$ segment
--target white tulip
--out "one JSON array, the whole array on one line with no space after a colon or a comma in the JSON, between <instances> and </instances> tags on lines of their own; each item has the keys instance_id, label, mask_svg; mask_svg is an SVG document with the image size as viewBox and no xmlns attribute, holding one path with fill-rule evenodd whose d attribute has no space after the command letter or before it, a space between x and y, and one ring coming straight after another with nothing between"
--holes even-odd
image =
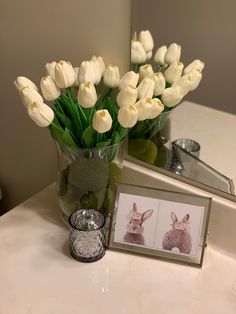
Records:
<instances>
[{"instance_id":1,"label":"white tulip","mask_svg":"<svg viewBox=\"0 0 236 314\"><path fill-rule=\"evenodd\" d=\"M179 61L177 61L173 63L165 70L164 74L165 78L168 83L172 84L176 81L181 77L184 65Z\"/></svg>"},{"instance_id":2,"label":"white tulip","mask_svg":"<svg viewBox=\"0 0 236 314\"><path fill-rule=\"evenodd\" d=\"M199 72L203 72L202 71L204 68L205 64L201 61L196 59L197 60L195 60L187 66L186 66L184 70L184 74L187 74L193 70L198 70Z\"/></svg>"},{"instance_id":3,"label":"white tulip","mask_svg":"<svg viewBox=\"0 0 236 314\"><path fill-rule=\"evenodd\" d=\"M107 66L103 75L103 81L105 85L111 88L114 88L119 86L120 78L120 74L118 66L115 66L110 64L110 65Z\"/></svg>"},{"instance_id":4,"label":"white tulip","mask_svg":"<svg viewBox=\"0 0 236 314\"><path fill-rule=\"evenodd\" d=\"M147 61L151 59L152 57L152 51L150 51L146 53L146 59Z\"/></svg>"},{"instance_id":5,"label":"white tulip","mask_svg":"<svg viewBox=\"0 0 236 314\"><path fill-rule=\"evenodd\" d=\"M56 85L52 78L48 74L48 76L42 78L40 82L40 85L43 96L47 101L52 101L56 99L60 96L61 92L61 91Z\"/></svg>"},{"instance_id":6,"label":"white tulip","mask_svg":"<svg viewBox=\"0 0 236 314\"><path fill-rule=\"evenodd\" d=\"M165 46L160 46L162 47L158 48L154 56L154 62L158 64L158 65L165 66L166 66L165 59L165 55L167 51L167 47L164 45Z\"/></svg>"},{"instance_id":7,"label":"white tulip","mask_svg":"<svg viewBox=\"0 0 236 314\"><path fill-rule=\"evenodd\" d=\"M164 106L158 98L144 98L146 99L141 99L135 104L138 111L138 121L143 121L147 119L153 119L157 117L164 109Z\"/></svg>"},{"instance_id":8,"label":"white tulip","mask_svg":"<svg viewBox=\"0 0 236 314\"><path fill-rule=\"evenodd\" d=\"M98 133L102 133L106 132L110 130L112 125L112 119L109 113L106 109L102 109L104 110L99 110L94 114L92 122L93 127Z\"/></svg>"},{"instance_id":9,"label":"white tulip","mask_svg":"<svg viewBox=\"0 0 236 314\"><path fill-rule=\"evenodd\" d=\"M33 121L40 127L45 127L49 126L52 122L54 118L54 113L52 109L47 105L42 102L33 102L32 104L28 106L28 114Z\"/></svg>"},{"instance_id":10,"label":"white tulip","mask_svg":"<svg viewBox=\"0 0 236 314\"><path fill-rule=\"evenodd\" d=\"M153 37L152 36L149 30L144 30L146 31L141 31L139 35L139 42L141 42L143 46L145 51L148 52L149 52L153 49L154 45Z\"/></svg>"},{"instance_id":11,"label":"white tulip","mask_svg":"<svg viewBox=\"0 0 236 314\"><path fill-rule=\"evenodd\" d=\"M90 62L92 63L94 68L95 82L94 84L97 85L100 83L101 79L105 69L105 65L102 58L100 57L93 56Z\"/></svg>"},{"instance_id":12,"label":"white tulip","mask_svg":"<svg viewBox=\"0 0 236 314\"><path fill-rule=\"evenodd\" d=\"M90 108L94 106L97 100L97 96L95 87L94 86L91 82L86 82L88 83L82 83L79 88L77 96L78 101L81 106L85 108Z\"/></svg>"},{"instance_id":13,"label":"white tulip","mask_svg":"<svg viewBox=\"0 0 236 314\"><path fill-rule=\"evenodd\" d=\"M55 68L57 64L58 63L54 61L50 63L46 63L45 67L48 74L49 75L51 76L54 81L55 81Z\"/></svg>"},{"instance_id":14,"label":"white tulip","mask_svg":"<svg viewBox=\"0 0 236 314\"><path fill-rule=\"evenodd\" d=\"M142 44L138 41L131 40L131 63L136 64L141 64L145 62L146 60L146 52Z\"/></svg>"},{"instance_id":15,"label":"white tulip","mask_svg":"<svg viewBox=\"0 0 236 314\"><path fill-rule=\"evenodd\" d=\"M131 86L128 86L123 89L120 90L118 94L116 99L119 106L120 107L125 106L131 103L132 104L134 104L136 101L138 96L138 92L136 88Z\"/></svg>"},{"instance_id":16,"label":"white tulip","mask_svg":"<svg viewBox=\"0 0 236 314\"><path fill-rule=\"evenodd\" d=\"M168 48L165 55L164 60L166 64L171 64L175 62L180 60L181 50L181 46L176 44L177 43L172 43Z\"/></svg>"},{"instance_id":17,"label":"white tulip","mask_svg":"<svg viewBox=\"0 0 236 314\"><path fill-rule=\"evenodd\" d=\"M134 104L130 104L128 105L123 107L119 109L118 114L118 120L121 126L125 128L131 128L137 123L138 115L138 111L135 105Z\"/></svg>"},{"instance_id":18,"label":"white tulip","mask_svg":"<svg viewBox=\"0 0 236 314\"><path fill-rule=\"evenodd\" d=\"M102 76L104 72L106 67L105 68L105 64L102 57L101 56L95 57L97 56L93 56L91 60L92 61L96 61L94 62L98 63L100 70L101 76Z\"/></svg>"},{"instance_id":19,"label":"white tulip","mask_svg":"<svg viewBox=\"0 0 236 314\"><path fill-rule=\"evenodd\" d=\"M79 67L74 67L75 76L75 80L74 85L75 87L79 87Z\"/></svg>"},{"instance_id":20,"label":"white tulip","mask_svg":"<svg viewBox=\"0 0 236 314\"><path fill-rule=\"evenodd\" d=\"M27 86L20 90L20 94L21 100L25 107L27 109L29 105L30 105L34 102L43 102L43 99L41 95L33 88L29 86Z\"/></svg>"},{"instance_id":21,"label":"white tulip","mask_svg":"<svg viewBox=\"0 0 236 314\"><path fill-rule=\"evenodd\" d=\"M23 76L18 76L20 77L16 77L18 78L13 82L19 93L24 87L31 87L31 88L36 90L37 92L38 90L38 89L36 85L29 79Z\"/></svg>"},{"instance_id":22,"label":"white tulip","mask_svg":"<svg viewBox=\"0 0 236 314\"><path fill-rule=\"evenodd\" d=\"M149 77L145 77L140 83L138 86L138 97L139 99L144 98L152 98L153 96L155 85L155 83L153 79Z\"/></svg>"},{"instance_id":23,"label":"white tulip","mask_svg":"<svg viewBox=\"0 0 236 314\"><path fill-rule=\"evenodd\" d=\"M154 92L154 96L158 96L162 94L165 88L166 84L165 78L162 72L158 72L153 75L153 79L155 83Z\"/></svg>"},{"instance_id":24,"label":"white tulip","mask_svg":"<svg viewBox=\"0 0 236 314\"><path fill-rule=\"evenodd\" d=\"M70 87L74 84L75 80L75 75L73 67L71 63L62 60L58 62L55 67L55 81L56 85L60 88L66 88Z\"/></svg>"},{"instance_id":25,"label":"white tulip","mask_svg":"<svg viewBox=\"0 0 236 314\"><path fill-rule=\"evenodd\" d=\"M80 84L83 83L90 82L94 84L94 86L97 82L97 75L95 71L96 71L96 67L93 61L83 61L80 66L79 71L78 80Z\"/></svg>"},{"instance_id":26,"label":"white tulip","mask_svg":"<svg viewBox=\"0 0 236 314\"><path fill-rule=\"evenodd\" d=\"M197 70L193 70L189 73L188 74L189 78L191 82L190 90L192 91L196 89L198 86L202 78L202 73L201 73Z\"/></svg>"},{"instance_id":27,"label":"white tulip","mask_svg":"<svg viewBox=\"0 0 236 314\"><path fill-rule=\"evenodd\" d=\"M135 87L136 87L139 79L139 74L134 72L135 71L130 71L126 73L120 80L119 85L119 89L122 89L130 85L130 86Z\"/></svg>"},{"instance_id":28,"label":"white tulip","mask_svg":"<svg viewBox=\"0 0 236 314\"><path fill-rule=\"evenodd\" d=\"M141 81L146 77L152 77L154 73L152 66L149 64L148 64L141 66L139 69L139 80Z\"/></svg>"},{"instance_id":29,"label":"white tulip","mask_svg":"<svg viewBox=\"0 0 236 314\"><path fill-rule=\"evenodd\" d=\"M183 96L183 91L181 87L177 86L175 87L170 87L164 90L161 96L162 103L166 106L168 107L172 107L178 104L182 99L184 95Z\"/></svg>"},{"instance_id":30,"label":"white tulip","mask_svg":"<svg viewBox=\"0 0 236 314\"><path fill-rule=\"evenodd\" d=\"M175 82L172 85L172 87L180 86L178 87L182 88L183 92L183 96L185 96L191 89L191 80L190 75L185 75L183 76Z\"/></svg>"}]
</instances>

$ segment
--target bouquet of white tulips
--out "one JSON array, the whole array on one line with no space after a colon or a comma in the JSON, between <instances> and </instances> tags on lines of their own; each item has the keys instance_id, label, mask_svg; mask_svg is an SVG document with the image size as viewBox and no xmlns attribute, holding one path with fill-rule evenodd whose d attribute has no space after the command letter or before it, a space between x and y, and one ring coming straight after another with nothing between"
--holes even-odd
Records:
<instances>
[{"instance_id":1,"label":"bouquet of white tulips","mask_svg":"<svg viewBox=\"0 0 236 314\"><path fill-rule=\"evenodd\" d=\"M124 100L125 95L118 95L119 103L117 104L116 99L117 89L120 85L120 83L125 84L125 79L120 80L120 72L118 66L108 65L106 68L102 57L94 57L89 61L83 61L80 66L74 68L70 62L63 61L47 63L46 68L47 75L40 80L41 95L37 87L32 81L25 77L19 76L14 83L17 89L30 118L40 127L48 127L53 137L59 144L66 145L72 148L96 148L109 146L121 142L127 135L130 129L136 124L138 117L138 111L135 105L136 98ZM47 105L44 101L54 102L54 105Z\"/></svg>"}]
</instances>

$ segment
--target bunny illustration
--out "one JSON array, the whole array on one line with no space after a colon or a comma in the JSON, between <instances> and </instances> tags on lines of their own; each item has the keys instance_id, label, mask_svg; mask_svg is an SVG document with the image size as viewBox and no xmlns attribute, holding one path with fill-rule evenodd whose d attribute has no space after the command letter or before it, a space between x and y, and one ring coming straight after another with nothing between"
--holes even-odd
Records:
<instances>
[{"instance_id":1,"label":"bunny illustration","mask_svg":"<svg viewBox=\"0 0 236 314\"><path fill-rule=\"evenodd\" d=\"M136 203L133 203L133 207L130 212L129 220L129 224L127 225L128 229L123 239L125 242L134 244L143 245L145 244L145 242L143 234L144 228L142 225L144 221L151 217L152 213L153 213L153 209L150 209L144 212L145 213L138 212Z\"/></svg>"},{"instance_id":2,"label":"bunny illustration","mask_svg":"<svg viewBox=\"0 0 236 314\"><path fill-rule=\"evenodd\" d=\"M192 241L190 233L186 230L186 226L189 222L190 215L186 214L181 221L178 221L175 213L171 212L172 225L172 229L166 232L164 236L162 241L162 245L163 249L171 251L175 248L179 248L180 253L190 254L192 247Z\"/></svg>"}]
</instances>

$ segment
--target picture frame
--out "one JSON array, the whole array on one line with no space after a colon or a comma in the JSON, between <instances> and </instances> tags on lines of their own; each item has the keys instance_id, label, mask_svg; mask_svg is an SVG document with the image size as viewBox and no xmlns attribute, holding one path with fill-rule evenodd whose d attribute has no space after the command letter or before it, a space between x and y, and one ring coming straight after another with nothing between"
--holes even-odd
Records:
<instances>
[{"instance_id":1,"label":"picture frame","mask_svg":"<svg viewBox=\"0 0 236 314\"><path fill-rule=\"evenodd\" d=\"M111 219L111 224L108 248L112 250L128 253L180 263L198 267L202 267L203 260L206 243L211 207L212 198L185 193L176 192L128 184L120 184L117 189L114 213Z\"/></svg>"}]
</instances>

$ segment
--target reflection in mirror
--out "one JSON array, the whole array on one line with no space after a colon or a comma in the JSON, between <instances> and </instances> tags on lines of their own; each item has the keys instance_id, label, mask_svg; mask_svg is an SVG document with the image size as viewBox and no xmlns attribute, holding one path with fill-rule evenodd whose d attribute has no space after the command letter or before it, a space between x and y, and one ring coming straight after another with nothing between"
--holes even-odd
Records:
<instances>
[{"instance_id":1,"label":"reflection in mirror","mask_svg":"<svg viewBox=\"0 0 236 314\"><path fill-rule=\"evenodd\" d=\"M202 1L190 5L188 1L182 0L181 4L170 0L157 2L152 0L144 3L139 1L134 1L133 12L133 23L132 27L133 39L131 46L131 59L132 69L140 74L138 88L139 99L148 98L144 105L152 111L153 116L145 117L143 101L137 100L141 115L140 121L130 135L129 144L129 154L135 163L139 161L147 167L160 171L197 186L232 199L236 200L233 184L236 174L236 144L232 137L236 132L236 116L219 110L234 112L235 108L231 106L233 98L229 97L234 87L228 93L228 88L215 79L214 71L222 66L221 51L213 49L209 39L216 37L216 29L211 26L203 30L204 19L210 17L205 14L210 10L209 4ZM175 139L191 139L200 144L201 149L198 156L192 157L186 147L180 147L172 144ZM223 15L223 27L227 28L232 21L232 14L230 13L228 18ZM207 63L205 70L203 62L197 61L188 66L193 60L199 58ZM231 11L235 3L228 0L227 3L231 5L225 9ZM209 18L214 21L219 13L218 6L214 15ZM229 48L236 48L236 43L230 42ZM225 44L229 44L227 35L222 40ZM225 87L227 92L222 101L222 93ZM233 71L227 71L228 77L233 76ZM204 5L204 14L199 8ZM151 33L151 37L149 32L141 32L148 29ZM164 74L152 74L160 71ZM201 81L199 88L193 92ZM163 76L166 84L163 87ZM169 12L164 15L159 12ZM145 78L146 83L141 84ZM214 85L214 93L211 86ZM223 73L226 71L224 66Z\"/></svg>"}]
</instances>

